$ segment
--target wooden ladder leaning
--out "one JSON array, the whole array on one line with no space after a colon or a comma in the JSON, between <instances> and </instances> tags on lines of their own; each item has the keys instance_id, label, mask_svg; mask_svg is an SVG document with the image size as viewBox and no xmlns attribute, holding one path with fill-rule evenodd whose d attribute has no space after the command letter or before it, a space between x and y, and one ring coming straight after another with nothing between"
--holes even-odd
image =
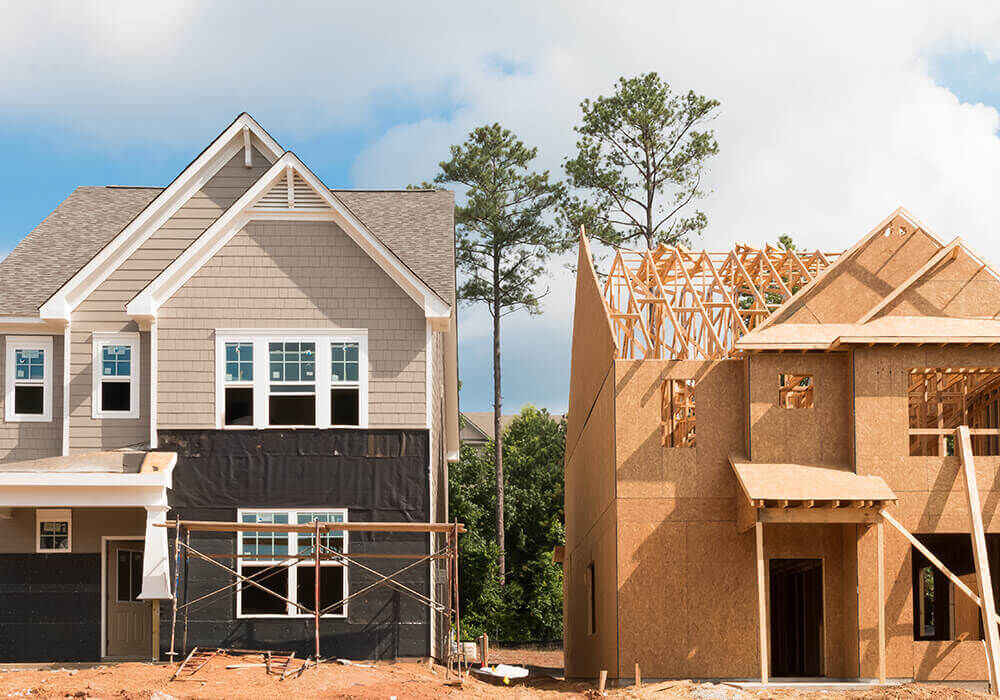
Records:
<instances>
[{"instance_id":1,"label":"wooden ladder leaning","mask_svg":"<svg viewBox=\"0 0 1000 700\"><path fill-rule=\"evenodd\" d=\"M272 652L267 655L266 661L267 665L266 668L269 674L280 675L282 680L294 670L291 666L295 656L295 652L286 653L282 652Z\"/></svg>"},{"instance_id":2,"label":"wooden ladder leaning","mask_svg":"<svg viewBox=\"0 0 1000 700\"><path fill-rule=\"evenodd\" d=\"M170 680L183 680L192 676L203 667L214 657L219 653L220 649L202 649L195 646L189 654L175 671Z\"/></svg>"}]
</instances>

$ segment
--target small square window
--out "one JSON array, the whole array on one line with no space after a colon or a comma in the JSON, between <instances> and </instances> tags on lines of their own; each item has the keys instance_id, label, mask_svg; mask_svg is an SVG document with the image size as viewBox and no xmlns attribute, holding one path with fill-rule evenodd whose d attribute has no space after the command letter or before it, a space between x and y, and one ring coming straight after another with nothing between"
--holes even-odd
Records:
<instances>
[{"instance_id":1,"label":"small square window","mask_svg":"<svg viewBox=\"0 0 1000 700\"><path fill-rule=\"evenodd\" d=\"M779 407L788 409L813 408L814 404L814 397L813 392L814 384L812 375L798 374L779 374L779 388L778 403Z\"/></svg>"},{"instance_id":2,"label":"small square window","mask_svg":"<svg viewBox=\"0 0 1000 700\"><path fill-rule=\"evenodd\" d=\"M225 382L253 382L253 343L247 342L240 343L225 343L226 358L225 363Z\"/></svg>"},{"instance_id":3,"label":"small square window","mask_svg":"<svg viewBox=\"0 0 1000 700\"><path fill-rule=\"evenodd\" d=\"M46 509L36 510L37 552L71 552L71 510L67 509L50 510Z\"/></svg>"}]
</instances>

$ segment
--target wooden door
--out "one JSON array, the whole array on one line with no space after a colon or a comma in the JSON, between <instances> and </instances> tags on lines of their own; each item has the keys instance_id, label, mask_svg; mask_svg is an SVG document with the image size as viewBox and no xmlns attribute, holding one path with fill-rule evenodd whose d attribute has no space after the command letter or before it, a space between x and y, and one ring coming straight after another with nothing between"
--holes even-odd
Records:
<instances>
[{"instance_id":1,"label":"wooden door","mask_svg":"<svg viewBox=\"0 0 1000 700\"><path fill-rule=\"evenodd\" d=\"M110 657L149 657L152 649L152 635L151 602L138 599L142 584L143 541L116 541L108 541L106 581L107 641L106 655Z\"/></svg>"}]
</instances>

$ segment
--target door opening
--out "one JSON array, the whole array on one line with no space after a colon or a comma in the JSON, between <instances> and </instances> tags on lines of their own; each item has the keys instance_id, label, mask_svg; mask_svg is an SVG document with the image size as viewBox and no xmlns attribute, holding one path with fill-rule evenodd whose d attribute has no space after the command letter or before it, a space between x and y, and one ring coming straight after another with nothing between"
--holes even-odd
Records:
<instances>
[{"instance_id":1,"label":"door opening","mask_svg":"<svg viewBox=\"0 0 1000 700\"><path fill-rule=\"evenodd\" d=\"M142 586L142 573L144 542L137 540L107 540L105 589L106 613L106 657L149 657L152 652L152 607L150 601L138 599Z\"/></svg>"},{"instance_id":2,"label":"door opening","mask_svg":"<svg viewBox=\"0 0 1000 700\"><path fill-rule=\"evenodd\" d=\"M771 676L776 677L818 677L823 675L823 590L822 561L818 559L771 559L769 564L770 586Z\"/></svg>"}]
</instances>

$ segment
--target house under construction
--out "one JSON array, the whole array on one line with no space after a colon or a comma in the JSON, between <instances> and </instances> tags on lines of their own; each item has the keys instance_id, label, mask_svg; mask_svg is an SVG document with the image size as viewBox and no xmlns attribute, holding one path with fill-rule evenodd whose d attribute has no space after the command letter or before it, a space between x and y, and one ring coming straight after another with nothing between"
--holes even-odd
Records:
<instances>
[{"instance_id":1,"label":"house under construction","mask_svg":"<svg viewBox=\"0 0 1000 700\"><path fill-rule=\"evenodd\" d=\"M996 607L1000 552L1000 275L960 239L945 242L900 208L843 254L738 246L722 254L662 246L653 251L616 253L605 282L598 281L586 238L581 238L574 319L566 459L565 660L568 677L593 677L605 669L610 677L629 682L639 669L645 678L785 678L965 680L997 679L999 647Z\"/></svg>"}]
</instances>

